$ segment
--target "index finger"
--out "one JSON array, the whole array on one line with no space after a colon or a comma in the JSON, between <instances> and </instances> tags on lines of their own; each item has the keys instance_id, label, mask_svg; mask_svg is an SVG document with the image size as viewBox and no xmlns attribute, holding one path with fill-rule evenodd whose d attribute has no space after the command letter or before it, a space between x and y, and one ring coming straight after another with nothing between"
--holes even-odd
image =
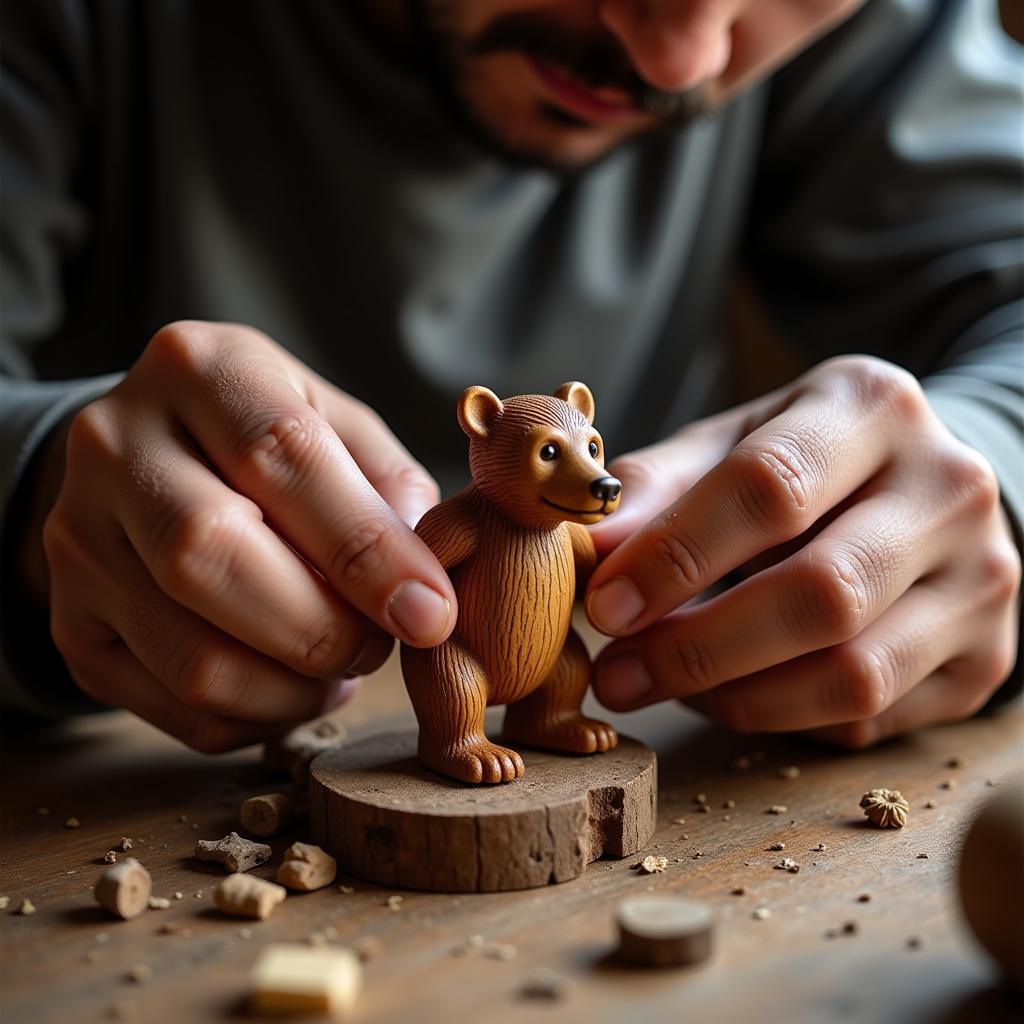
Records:
<instances>
[{"instance_id":1,"label":"index finger","mask_svg":"<svg viewBox=\"0 0 1024 1024\"><path fill-rule=\"evenodd\" d=\"M256 503L273 526L341 595L386 631L417 647L441 643L454 625L455 596L449 578L425 543L406 525L371 486L328 421L301 396L276 363L235 349L228 339L185 331L171 334L163 343L160 364L172 376L171 403L178 418L231 487Z\"/></svg>"},{"instance_id":2,"label":"index finger","mask_svg":"<svg viewBox=\"0 0 1024 1024\"><path fill-rule=\"evenodd\" d=\"M639 631L700 593L723 576L765 550L796 537L885 466L890 454L889 432L879 429L878 404L867 400L852 385L824 391L812 387L785 410L740 441L723 460L696 483L694 487L608 556L591 579L586 598L587 615L596 628L609 635L626 635Z\"/></svg>"}]
</instances>

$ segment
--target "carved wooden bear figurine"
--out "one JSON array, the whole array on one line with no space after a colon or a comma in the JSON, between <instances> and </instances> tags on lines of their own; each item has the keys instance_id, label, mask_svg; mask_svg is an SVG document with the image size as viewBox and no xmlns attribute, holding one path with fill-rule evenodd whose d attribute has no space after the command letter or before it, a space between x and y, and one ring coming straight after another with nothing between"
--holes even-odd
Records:
<instances>
[{"instance_id":1,"label":"carved wooden bear figurine","mask_svg":"<svg viewBox=\"0 0 1024 1024\"><path fill-rule=\"evenodd\" d=\"M449 572L459 601L458 622L448 641L430 650L402 646L401 658L405 681L419 722L419 759L427 766L463 781L498 783L523 777L525 765L516 751L489 742L483 732L486 706L507 703L503 736L533 746L581 754L612 749L619 740L613 727L582 716L580 709L589 681L591 663L581 639L570 627L577 565L587 572L597 563L594 545L583 524L596 523L619 507L621 484L604 471L602 438L593 428L594 400L587 386L575 382L562 385L553 396L529 395L501 400L485 387L469 387L460 400L457 418L470 440L469 457L473 483L458 495L432 508L415 529Z\"/></svg>"}]
</instances>

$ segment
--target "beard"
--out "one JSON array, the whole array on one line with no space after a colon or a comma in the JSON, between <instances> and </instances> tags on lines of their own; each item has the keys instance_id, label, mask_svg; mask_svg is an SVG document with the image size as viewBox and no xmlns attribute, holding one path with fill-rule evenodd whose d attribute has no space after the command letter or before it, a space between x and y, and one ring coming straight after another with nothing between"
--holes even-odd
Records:
<instances>
[{"instance_id":1,"label":"beard","mask_svg":"<svg viewBox=\"0 0 1024 1024\"><path fill-rule=\"evenodd\" d=\"M714 111L701 87L672 92L652 87L636 73L624 49L608 31L574 32L542 12L513 12L494 18L479 34L466 40L457 30L455 15L460 0L407 0L408 10L424 72L456 123L484 152L514 166L543 169L569 176L596 164L622 145L637 138L636 132L586 159L567 157L550 144L514 135L495 113L487 111L474 88L472 59L497 54L516 54L555 64L589 89L613 89L626 96L636 111L648 115L649 125L638 134L674 133ZM539 102L537 113L551 130L584 131L593 126L554 105Z\"/></svg>"}]
</instances>

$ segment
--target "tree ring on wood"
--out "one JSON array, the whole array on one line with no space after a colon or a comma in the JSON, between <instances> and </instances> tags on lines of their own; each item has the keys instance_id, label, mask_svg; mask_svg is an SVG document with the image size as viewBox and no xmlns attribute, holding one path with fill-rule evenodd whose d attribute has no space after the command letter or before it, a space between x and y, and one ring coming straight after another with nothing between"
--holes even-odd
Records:
<instances>
[{"instance_id":1,"label":"tree ring on wood","mask_svg":"<svg viewBox=\"0 0 1024 1024\"><path fill-rule=\"evenodd\" d=\"M518 747L527 767L525 778L493 787L466 784L426 769L416 759L417 731L410 730L379 735L319 755L310 767L310 819L312 841L332 853L343 872L387 886L446 892L486 892L518 890L579 878L587 864L602 857L622 859L642 849L654 832L656 816L656 760L653 751L637 741L623 736L617 748L601 754L574 756Z\"/></svg>"}]
</instances>

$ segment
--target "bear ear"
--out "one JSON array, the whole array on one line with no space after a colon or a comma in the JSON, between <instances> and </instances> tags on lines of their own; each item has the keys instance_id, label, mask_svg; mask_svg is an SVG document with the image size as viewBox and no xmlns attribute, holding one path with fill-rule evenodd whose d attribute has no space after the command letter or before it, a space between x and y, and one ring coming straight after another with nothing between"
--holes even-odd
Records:
<instances>
[{"instance_id":1,"label":"bear ear","mask_svg":"<svg viewBox=\"0 0 1024 1024\"><path fill-rule=\"evenodd\" d=\"M458 407L458 419L461 427L471 440L486 441L497 419L503 413L503 403L493 392L483 386L471 386L462 394Z\"/></svg>"},{"instance_id":2,"label":"bear ear","mask_svg":"<svg viewBox=\"0 0 1024 1024\"><path fill-rule=\"evenodd\" d=\"M592 424L594 420L595 410L595 403L592 393L586 385L580 382L568 382L560 386L554 393L555 397L565 401L579 412Z\"/></svg>"}]
</instances>

